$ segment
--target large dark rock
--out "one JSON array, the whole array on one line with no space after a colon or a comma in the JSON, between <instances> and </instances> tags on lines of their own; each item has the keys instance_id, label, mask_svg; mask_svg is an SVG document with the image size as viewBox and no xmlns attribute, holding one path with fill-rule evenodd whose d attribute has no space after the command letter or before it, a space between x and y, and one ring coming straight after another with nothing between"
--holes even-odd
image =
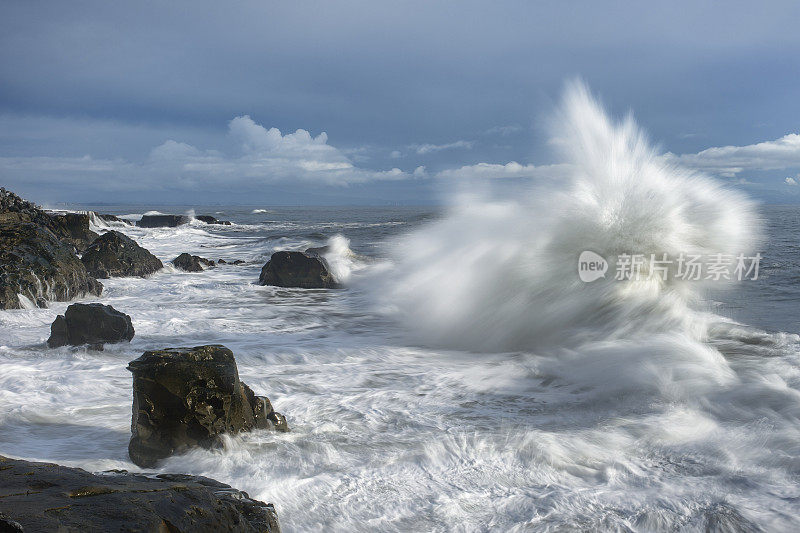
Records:
<instances>
[{"instance_id":1,"label":"large dark rock","mask_svg":"<svg viewBox=\"0 0 800 533\"><path fill-rule=\"evenodd\" d=\"M109 231L98 238L88 247L81 260L89 273L98 278L105 278L127 276L145 277L157 271L163 267L161 261L147 250L139 245L132 239L117 231Z\"/></svg>"},{"instance_id":2,"label":"large dark rock","mask_svg":"<svg viewBox=\"0 0 800 533\"><path fill-rule=\"evenodd\" d=\"M338 284L329 270L327 261L320 254L295 251L280 251L273 254L270 259L263 267L259 278L259 285L270 285L282 287L311 288L339 288Z\"/></svg>"},{"instance_id":3,"label":"large dark rock","mask_svg":"<svg viewBox=\"0 0 800 533\"><path fill-rule=\"evenodd\" d=\"M58 315L51 327L51 335L47 342L50 348L67 345L82 345L86 344L102 349L102 344L129 341L133 338L135 332L129 315L120 312L110 306L97 303L85 304L77 303L69 306L64 315Z\"/></svg>"},{"instance_id":4,"label":"large dark rock","mask_svg":"<svg viewBox=\"0 0 800 533\"><path fill-rule=\"evenodd\" d=\"M73 245L61 233L63 229L52 217L31 203L0 187L0 309L11 309L23 307L18 294L40 306L45 306L47 300L63 301L89 294L99 295L102 290L102 284L88 274L82 263L75 255Z\"/></svg>"},{"instance_id":5,"label":"large dark rock","mask_svg":"<svg viewBox=\"0 0 800 533\"><path fill-rule=\"evenodd\" d=\"M56 235L60 236L62 241L65 241L74 246L78 253L82 253L89 245L93 241L98 237L98 234L89 229L90 219L90 215L86 213L66 213L64 214L50 214Z\"/></svg>"},{"instance_id":6,"label":"large dark rock","mask_svg":"<svg viewBox=\"0 0 800 533\"><path fill-rule=\"evenodd\" d=\"M146 228L165 227L175 227L186 224L190 222L190 218L185 215L177 215L168 214L164 215L144 215L136 224L137 226Z\"/></svg>"},{"instance_id":7,"label":"large dark rock","mask_svg":"<svg viewBox=\"0 0 800 533\"><path fill-rule=\"evenodd\" d=\"M231 225L231 221L219 220L212 216L208 215L200 215L195 217L196 219L208 224L227 225Z\"/></svg>"},{"instance_id":8,"label":"large dark rock","mask_svg":"<svg viewBox=\"0 0 800 533\"><path fill-rule=\"evenodd\" d=\"M133 474L122 471L112 471L96 475L83 470L49 463L23 461L0 456L0 531L21 531L14 528L14 521L26 532L49 532L80 533L92 531L161 532L166 533L187 532L241 532L276 533L280 530L274 506L250 498L248 494L209 478L180 474Z\"/></svg>"},{"instance_id":9,"label":"large dark rock","mask_svg":"<svg viewBox=\"0 0 800 533\"><path fill-rule=\"evenodd\" d=\"M209 448L218 444L220 435L259 428L272 428L282 431L288 430L285 418L274 411L267 397L256 396L250 388L240 381L233 352L220 344L190 348L173 348L146 352L127 366L133 374L133 402L132 435L129 445L129 454L134 463L143 467L151 467L164 458L196 446Z\"/></svg>"},{"instance_id":10,"label":"large dark rock","mask_svg":"<svg viewBox=\"0 0 800 533\"><path fill-rule=\"evenodd\" d=\"M174 266L179 269L190 272L202 272L207 267L215 266L214 261L186 253L182 253L172 261Z\"/></svg>"}]
</instances>

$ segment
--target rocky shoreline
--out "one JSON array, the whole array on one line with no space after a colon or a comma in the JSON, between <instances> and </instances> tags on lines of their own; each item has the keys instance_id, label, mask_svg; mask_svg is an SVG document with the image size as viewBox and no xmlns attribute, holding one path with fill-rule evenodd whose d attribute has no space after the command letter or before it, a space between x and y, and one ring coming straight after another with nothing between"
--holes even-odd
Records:
<instances>
[{"instance_id":1,"label":"rocky shoreline","mask_svg":"<svg viewBox=\"0 0 800 533\"><path fill-rule=\"evenodd\" d=\"M84 470L50 463L19 460L0 456L0 532L20 532L57 531L67 533L83 533L89 531L107 531L184 533L222 531L276 533L280 530L274 506L250 498L248 494L209 478L179 474L135 474L124 471L109 471L94 475Z\"/></svg>"},{"instance_id":2,"label":"rocky shoreline","mask_svg":"<svg viewBox=\"0 0 800 533\"><path fill-rule=\"evenodd\" d=\"M232 531L280 531L274 506L250 499L247 494L208 478L178 474L134 474L123 471L94 473L59 465L18 460L0 456L0 531L157 531L161 532ZM255 394L239 377L233 353L221 344L188 348L167 347L146 352L127 367L133 374L132 435L129 448L130 459L140 467L153 468L163 459L195 447L218 447L221 435L254 430L289 431L286 417L274 411L268 397ZM147 277L162 269L164 263L129 237L112 229L99 235L90 229L91 220L126 222L112 215L48 212L6 190L0 188L0 310L47 306L49 301L65 301L102 294L103 286L96 278L125 277ZM90 350L102 350L105 343L130 342L135 333L131 316L101 303L74 303L52 323L48 347L87 345ZM263 268L257 284L309 289L340 288L320 249L275 252ZM183 254L171 261L178 270L194 272L229 263ZM190 222L185 215L149 215L136 224L141 227L173 227ZM196 217L207 224L230 225L211 216Z\"/></svg>"}]
</instances>

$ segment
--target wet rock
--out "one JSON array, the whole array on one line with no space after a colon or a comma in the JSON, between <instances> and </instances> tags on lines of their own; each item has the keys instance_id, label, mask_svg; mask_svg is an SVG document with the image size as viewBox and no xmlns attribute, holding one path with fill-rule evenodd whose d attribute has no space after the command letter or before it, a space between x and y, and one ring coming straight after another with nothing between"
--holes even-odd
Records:
<instances>
[{"instance_id":1,"label":"wet rock","mask_svg":"<svg viewBox=\"0 0 800 533\"><path fill-rule=\"evenodd\" d=\"M283 287L310 288L339 288L338 284L329 270L327 261L320 255L311 253L295 251L280 251L273 254L270 259L263 267L259 278L259 284Z\"/></svg>"},{"instance_id":2,"label":"wet rock","mask_svg":"<svg viewBox=\"0 0 800 533\"><path fill-rule=\"evenodd\" d=\"M30 304L45 307L47 300L64 301L90 294L99 295L103 285L87 273L83 265L75 255L74 246L60 233L64 230L52 217L31 203L0 187L0 309L15 309Z\"/></svg>"},{"instance_id":3,"label":"wet rock","mask_svg":"<svg viewBox=\"0 0 800 533\"><path fill-rule=\"evenodd\" d=\"M275 412L267 398L256 396L250 388L240 381L233 353L221 344L189 348L172 348L146 352L127 366L133 374L133 402L132 435L129 445L129 454L133 462L142 467L151 467L162 459L197 446L209 448L218 445L220 435L227 433L231 434L256 428L271 428L283 431L289 430L284 417Z\"/></svg>"},{"instance_id":4,"label":"wet rock","mask_svg":"<svg viewBox=\"0 0 800 533\"><path fill-rule=\"evenodd\" d=\"M220 265L224 264L237 265L245 264L245 260L241 260L227 261L223 259L219 259L216 263Z\"/></svg>"},{"instance_id":5,"label":"wet rock","mask_svg":"<svg viewBox=\"0 0 800 533\"><path fill-rule=\"evenodd\" d=\"M219 220L212 216L208 215L200 215L195 217L196 219L204 222L208 224L227 225L231 225L230 221Z\"/></svg>"},{"instance_id":6,"label":"wet rock","mask_svg":"<svg viewBox=\"0 0 800 533\"><path fill-rule=\"evenodd\" d=\"M224 531L276 533L280 530L274 506L250 498L248 494L209 478L180 474L133 474L122 471L106 472L98 475L79 469L49 463L22 461L0 456L0 532L57 531L67 533L79 533L91 531L206 532Z\"/></svg>"},{"instance_id":7,"label":"wet rock","mask_svg":"<svg viewBox=\"0 0 800 533\"><path fill-rule=\"evenodd\" d=\"M87 344L97 348L102 349L103 344L130 341L135 334L130 316L118 311L112 307L97 303L85 304L77 303L69 306L64 315L58 315L51 326L51 335L47 342L50 348L67 345L82 345Z\"/></svg>"},{"instance_id":8,"label":"wet rock","mask_svg":"<svg viewBox=\"0 0 800 533\"><path fill-rule=\"evenodd\" d=\"M123 219L111 214L107 214L93 213L96 217L105 222L111 222L122 223L126 225L134 225L130 220Z\"/></svg>"},{"instance_id":9,"label":"wet rock","mask_svg":"<svg viewBox=\"0 0 800 533\"><path fill-rule=\"evenodd\" d=\"M171 261L176 268L189 272L202 272L207 267L211 267L215 266L214 261L186 253L183 253Z\"/></svg>"},{"instance_id":10,"label":"wet rock","mask_svg":"<svg viewBox=\"0 0 800 533\"><path fill-rule=\"evenodd\" d=\"M186 224L190 222L190 218L185 215L177 215L168 214L164 215L144 215L136 224L137 226L146 228L165 227L175 227Z\"/></svg>"},{"instance_id":11,"label":"wet rock","mask_svg":"<svg viewBox=\"0 0 800 533\"><path fill-rule=\"evenodd\" d=\"M78 253L82 253L89 245L93 241L98 237L98 234L89 229L90 217L88 213L66 213L64 214L50 214L52 222L51 226L55 227L54 233L64 241L74 246Z\"/></svg>"},{"instance_id":12,"label":"wet rock","mask_svg":"<svg viewBox=\"0 0 800 533\"><path fill-rule=\"evenodd\" d=\"M98 238L88 247L81 260L90 274L99 278L105 278L127 276L145 277L157 271L163 267L162 262L147 250L125 235L116 231L109 231Z\"/></svg>"}]
</instances>

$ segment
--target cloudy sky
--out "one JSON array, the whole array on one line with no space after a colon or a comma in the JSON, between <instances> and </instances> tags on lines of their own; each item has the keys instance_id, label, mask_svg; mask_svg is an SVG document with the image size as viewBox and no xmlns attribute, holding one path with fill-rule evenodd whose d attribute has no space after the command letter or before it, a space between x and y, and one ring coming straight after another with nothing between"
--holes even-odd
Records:
<instances>
[{"instance_id":1,"label":"cloudy sky","mask_svg":"<svg viewBox=\"0 0 800 533\"><path fill-rule=\"evenodd\" d=\"M0 183L38 202L126 202L282 204L421 204L438 202L449 188L478 180L557 180L559 169L548 147L546 125L566 81L581 77L615 114L633 113L667 157L715 176L766 202L800 202L800 5L796 2L642 1L401 1L116 2L7 0L0 3Z\"/></svg>"}]
</instances>

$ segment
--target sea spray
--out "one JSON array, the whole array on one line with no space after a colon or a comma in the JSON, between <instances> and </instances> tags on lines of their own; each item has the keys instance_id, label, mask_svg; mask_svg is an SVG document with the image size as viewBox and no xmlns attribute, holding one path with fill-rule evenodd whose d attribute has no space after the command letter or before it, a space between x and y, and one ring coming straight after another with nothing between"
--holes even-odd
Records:
<instances>
[{"instance_id":1,"label":"sea spray","mask_svg":"<svg viewBox=\"0 0 800 533\"><path fill-rule=\"evenodd\" d=\"M703 320L689 307L711 282L675 280L674 265L667 279L647 276L646 264L642 279L616 280L614 259L623 253L677 257L682 253L702 256L705 262L714 254L750 253L757 240L759 223L751 200L701 174L670 164L656 153L631 117L615 123L581 82L570 83L552 129L552 141L569 169L569 179L545 192L540 188L514 201L494 201L490 198L474 196L452 208L447 216L395 242L393 270L378 287L379 295L419 342L478 351L535 350L578 346L586 342L678 333L700 338L703 334ZM606 277L584 284L577 275L578 258L587 250L612 260Z\"/></svg>"}]
</instances>

